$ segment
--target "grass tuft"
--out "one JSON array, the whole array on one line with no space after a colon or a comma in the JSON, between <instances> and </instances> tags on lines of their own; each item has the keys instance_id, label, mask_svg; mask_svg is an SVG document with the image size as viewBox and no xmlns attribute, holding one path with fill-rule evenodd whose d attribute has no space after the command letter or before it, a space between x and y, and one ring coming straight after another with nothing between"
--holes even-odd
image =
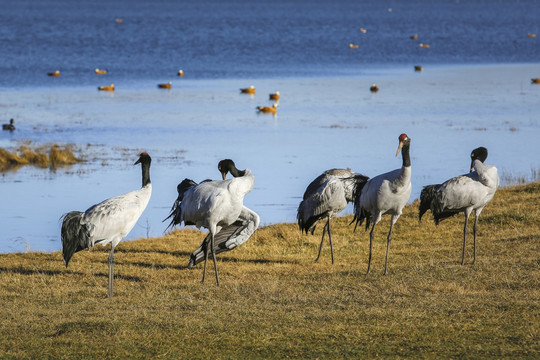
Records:
<instances>
[{"instance_id":1,"label":"grass tuft","mask_svg":"<svg viewBox=\"0 0 540 360\"><path fill-rule=\"evenodd\" d=\"M19 148L12 152L10 152L4 148L0 148L0 171L2 172L10 170L15 170L24 165L31 165L43 168L50 168L55 169L58 167L72 165L83 160L76 157L73 152L71 145L66 145L62 147L56 144L40 146L36 148L32 148L27 145L23 144Z\"/></svg>"},{"instance_id":2,"label":"grass tuft","mask_svg":"<svg viewBox=\"0 0 540 360\"><path fill-rule=\"evenodd\" d=\"M221 286L215 286L211 264L206 284L200 284L202 265L187 270L188 256L200 243L206 234L189 228L175 231L162 237L123 242L115 250L115 297L106 299L108 246L76 253L68 269L63 265L61 252L0 254L0 358L35 359L77 359L100 358L114 359L181 358L207 359L362 358L507 358L538 359L540 355L540 182L500 190L479 218L477 263L472 265L472 220L465 266L460 265L461 255L463 215L458 215L435 226L429 213L420 224L417 219L418 203L408 205L394 228L387 276L382 275L389 219L388 215L376 226L371 274L366 276L369 232L358 229L353 235L350 216L336 218L332 224L335 264L330 264L330 250L326 239L319 263L314 263L323 226L319 224L314 236L301 234L296 224L288 223L261 227L247 243L232 251L218 255Z\"/></svg>"}]
</instances>

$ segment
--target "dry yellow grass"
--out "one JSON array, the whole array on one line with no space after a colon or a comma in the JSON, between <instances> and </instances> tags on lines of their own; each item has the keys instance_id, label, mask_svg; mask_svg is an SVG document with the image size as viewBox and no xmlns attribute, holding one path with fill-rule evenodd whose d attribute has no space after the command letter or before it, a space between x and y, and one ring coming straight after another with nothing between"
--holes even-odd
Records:
<instances>
[{"instance_id":1,"label":"dry yellow grass","mask_svg":"<svg viewBox=\"0 0 540 360\"><path fill-rule=\"evenodd\" d=\"M24 165L32 165L44 168L50 167L54 169L60 166L71 165L81 161L74 154L71 146L67 145L62 147L56 144L44 145L36 148L32 148L27 145L21 145L17 150L10 152L4 148L0 148L0 171L15 170Z\"/></svg>"},{"instance_id":2,"label":"dry yellow grass","mask_svg":"<svg viewBox=\"0 0 540 360\"><path fill-rule=\"evenodd\" d=\"M336 264L330 265L329 248L326 241L320 263L314 264L322 226L311 236L302 235L295 224L272 225L259 229L247 243L231 252L218 256L222 284L218 288L210 275L204 285L200 284L202 264L191 270L186 268L189 254L198 246L204 235L191 229L177 231L163 237L121 243L117 248L115 294L112 299L106 299L108 247L75 253L68 269L64 268L60 253L2 254L0 269L0 358L59 359L193 358L248 359L275 358L540 358L540 207L540 182L501 190L480 216L477 264L471 265L472 245L467 248L467 265L460 266L463 217L459 216L434 226L429 215L418 225L416 203L408 207L394 228L388 275L383 277L385 240L389 219L385 216L376 229L372 274L365 276L369 235L361 230L352 235L351 216L337 218L333 227Z\"/></svg>"}]
</instances>

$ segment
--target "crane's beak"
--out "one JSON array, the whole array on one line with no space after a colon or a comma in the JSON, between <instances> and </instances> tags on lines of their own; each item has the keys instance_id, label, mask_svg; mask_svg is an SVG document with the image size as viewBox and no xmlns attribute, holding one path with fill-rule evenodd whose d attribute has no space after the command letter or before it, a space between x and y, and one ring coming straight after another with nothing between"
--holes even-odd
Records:
<instances>
[{"instance_id":1,"label":"crane's beak","mask_svg":"<svg viewBox=\"0 0 540 360\"><path fill-rule=\"evenodd\" d=\"M222 175L222 179L225 180L226 180L226 178L227 172L221 172Z\"/></svg>"},{"instance_id":2,"label":"crane's beak","mask_svg":"<svg viewBox=\"0 0 540 360\"><path fill-rule=\"evenodd\" d=\"M473 172L474 168L474 160L471 161L470 172Z\"/></svg>"},{"instance_id":3,"label":"crane's beak","mask_svg":"<svg viewBox=\"0 0 540 360\"><path fill-rule=\"evenodd\" d=\"M400 141L398 147L396 154L396 158L397 157L402 148L404 144L404 142L402 141Z\"/></svg>"},{"instance_id":4,"label":"crane's beak","mask_svg":"<svg viewBox=\"0 0 540 360\"><path fill-rule=\"evenodd\" d=\"M141 158L140 158L133 164L135 165L139 164L141 162Z\"/></svg>"}]
</instances>

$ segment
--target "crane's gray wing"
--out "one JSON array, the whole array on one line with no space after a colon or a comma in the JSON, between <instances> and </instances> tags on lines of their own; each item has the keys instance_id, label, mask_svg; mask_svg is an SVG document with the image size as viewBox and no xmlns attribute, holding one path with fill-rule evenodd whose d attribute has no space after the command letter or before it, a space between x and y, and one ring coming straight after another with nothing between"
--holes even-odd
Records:
<instances>
[{"instance_id":1,"label":"crane's gray wing","mask_svg":"<svg viewBox=\"0 0 540 360\"><path fill-rule=\"evenodd\" d=\"M247 207L243 206L241 213L236 221L230 225L222 226L220 231L214 236L214 249L215 255L225 251L229 251L241 245L247 241L255 231L259 225L260 219L258 215ZM205 247L207 243L209 244L211 240L210 234L208 234L199 247L191 255L188 265L189 269L205 259Z\"/></svg>"}]
</instances>

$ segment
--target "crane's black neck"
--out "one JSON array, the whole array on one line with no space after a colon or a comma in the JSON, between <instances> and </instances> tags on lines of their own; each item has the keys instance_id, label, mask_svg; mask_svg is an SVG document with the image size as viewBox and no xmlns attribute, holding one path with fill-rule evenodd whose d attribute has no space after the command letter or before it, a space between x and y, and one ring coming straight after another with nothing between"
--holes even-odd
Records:
<instances>
[{"instance_id":1,"label":"crane's black neck","mask_svg":"<svg viewBox=\"0 0 540 360\"><path fill-rule=\"evenodd\" d=\"M403 160L402 166L405 167L409 167L411 166L410 153L409 154L410 146L410 139L407 139L404 143L401 151L402 153L402 162Z\"/></svg>"},{"instance_id":2,"label":"crane's black neck","mask_svg":"<svg viewBox=\"0 0 540 360\"><path fill-rule=\"evenodd\" d=\"M235 177L240 177L244 176L246 171L237 169L234 162L230 159L224 159L218 163L218 170L223 174L227 174L225 173L229 172Z\"/></svg>"},{"instance_id":3,"label":"crane's black neck","mask_svg":"<svg viewBox=\"0 0 540 360\"><path fill-rule=\"evenodd\" d=\"M245 175L245 170L241 170L237 169L233 164L233 167L229 169L229 172L235 177L241 177Z\"/></svg>"},{"instance_id":4,"label":"crane's black neck","mask_svg":"<svg viewBox=\"0 0 540 360\"><path fill-rule=\"evenodd\" d=\"M151 183L150 178L150 173L151 157L146 153L141 153L139 158L135 164L141 163L142 175L142 187L144 187L149 184Z\"/></svg>"},{"instance_id":5,"label":"crane's black neck","mask_svg":"<svg viewBox=\"0 0 540 360\"><path fill-rule=\"evenodd\" d=\"M142 170L142 188L150 183L151 183L150 176L150 162L142 162L141 166Z\"/></svg>"}]
</instances>

